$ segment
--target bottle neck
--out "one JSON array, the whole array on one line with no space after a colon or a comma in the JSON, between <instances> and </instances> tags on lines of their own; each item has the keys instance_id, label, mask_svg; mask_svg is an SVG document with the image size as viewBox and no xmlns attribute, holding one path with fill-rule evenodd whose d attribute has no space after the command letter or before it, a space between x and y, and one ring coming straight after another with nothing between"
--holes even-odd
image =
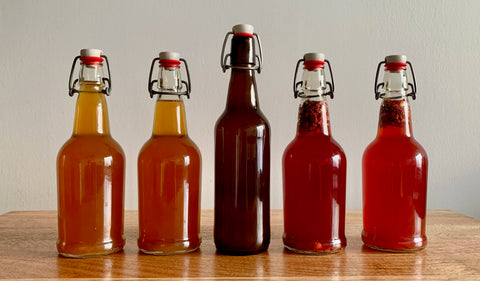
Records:
<instances>
[{"instance_id":1,"label":"bottle neck","mask_svg":"<svg viewBox=\"0 0 480 281\"><path fill-rule=\"evenodd\" d=\"M298 115L297 136L331 136L328 107L325 97L323 95L326 89L325 73L323 68L319 68L307 69L305 66L302 76L301 92L298 96L301 98Z\"/></svg>"},{"instance_id":2,"label":"bottle neck","mask_svg":"<svg viewBox=\"0 0 480 281\"><path fill-rule=\"evenodd\" d=\"M80 86L76 107L74 124L73 135L110 135L109 119L107 105L105 96L102 92L104 85L102 80L103 76L103 70L102 65L82 65L80 72L79 86Z\"/></svg>"},{"instance_id":3,"label":"bottle neck","mask_svg":"<svg viewBox=\"0 0 480 281\"><path fill-rule=\"evenodd\" d=\"M179 66L166 66L160 65L158 77L158 89L162 92L181 92L183 87L180 69Z\"/></svg>"},{"instance_id":4,"label":"bottle neck","mask_svg":"<svg viewBox=\"0 0 480 281\"><path fill-rule=\"evenodd\" d=\"M411 119L410 108L409 103L407 97L403 98L394 99L384 98L380 109L378 129L377 136L399 136L412 137L412 132Z\"/></svg>"},{"instance_id":5,"label":"bottle neck","mask_svg":"<svg viewBox=\"0 0 480 281\"><path fill-rule=\"evenodd\" d=\"M302 97L299 107L298 116L297 132L297 136L331 136L328 108L327 102L326 102L324 97L320 96L314 97L310 97Z\"/></svg>"},{"instance_id":6,"label":"bottle neck","mask_svg":"<svg viewBox=\"0 0 480 281\"><path fill-rule=\"evenodd\" d=\"M326 84L325 73L323 68L317 68L313 69L304 69L302 76L302 91L305 96L310 96L321 95L325 94L326 88Z\"/></svg>"},{"instance_id":7,"label":"bottle neck","mask_svg":"<svg viewBox=\"0 0 480 281\"><path fill-rule=\"evenodd\" d=\"M412 133L411 116L409 102L406 94L408 87L405 70L397 70L393 71L385 71L384 83L381 108L380 109L378 129L377 136L399 136L412 137Z\"/></svg>"},{"instance_id":8,"label":"bottle neck","mask_svg":"<svg viewBox=\"0 0 480 281\"><path fill-rule=\"evenodd\" d=\"M228 110L243 109L253 109L255 110L259 108L258 98L254 70L248 70L232 69L228 92L227 102L226 106Z\"/></svg>"},{"instance_id":9,"label":"bottle neck","mask_svg":"<svg viewBox=\"0 0 480 281\"><path fill-rule=\"evenodd\" d=\"M236 36L232 38L231 49L231 64L232 66L230 82L228 92L227 105L227 110L244 109L257 109L259 108L257 91L254 70L248 69L241 69L235 67L251 67L255 65L255 56L253 38L246 36Z\"/></svg>"},{"instance_id":10,"label":"bottle neck","mask_svg":"<svg viewBox=\"0 0 480 281\"><path fill-rule=\"evenodd\" d=\"M101 91L102 88L95 85L81 85L77 101L75 115L73 134L76 135L109 135L110 133L108 113L105 96Z\"/></svg>"},{"instance_id":11,"label":"bottle neck","mask_svg":"<svg viewBox=\"0 0 480 281\"><path fill-rule=\"evenodd\" d=\"M382 97L386 98L395 99L402 98L406 97L406 94L408 89L408 85L407 78L405 70L386 70L384 75L383 86L383 93Z\"/></svg>"},{"instance_id":12,"label":"bottle neck","mask_svg":"<svg viewBox=\"0 0 480 281\"><path fill-rule=\"evenodd\" d=\"M186 118L183 96L175 94L160 94L156 103L153 128L153 136L183 136L187 135ZM180 93L182 90L181 74L179 65L163 64L160 60L160 67L158 79L158 90L162 93Z\"/></svg>"},{"instance_id":13,"label":"bottle neck","mask_svg":"<svg viewBox=\"0 0 480 281\"><path fill-rule=\"evenodd\" d=\"M155 111L153 129L153 136L183 136L187 135L186 117L185 108L182 96L170 95L161 95L156 102Z\"/></svg>"}]
</instances>

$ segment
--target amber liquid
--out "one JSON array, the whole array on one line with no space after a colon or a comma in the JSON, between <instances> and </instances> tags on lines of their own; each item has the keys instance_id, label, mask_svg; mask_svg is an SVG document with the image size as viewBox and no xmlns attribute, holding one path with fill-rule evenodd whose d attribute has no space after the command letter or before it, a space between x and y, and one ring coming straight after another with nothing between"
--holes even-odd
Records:
<instances>
[{"instance_id":1,"label":"amber liquid","mask_svg":"<svg viewBox=\"0 0 480 281\"><path fill-rule=\"evenodd\" d=\"M410 110L407 100L392 100L384 99L380 113L379 130L376 138L366 149L363 156L363 218L364 226L362 234L363 242L368 246L375 249L390 251L413 251L422 249L426 246L427 240L425 233L426 201L427 185L427 168L428 162L426 153L422 146L412 137L411 130Z\"/></svg>"},{"instance_id":2,"label":"amber liquid","mask_svg":"<svg viewBox=\"0 0 480 281\"><path fill-rule=\"evenodd\" d=\"M258 107L253 71L233 69L231 79L226 110L217 121L215 132L215 206L214 239L217 250L221 253L237 255L252 254L267 250L270 239L269 187L270 183L270 134L269 123Z\"/></svg>"},{"instance_id":3,"label":"amber liquid","mask_svg":"<svg viewBox=\"0 0 480 281\"><path fill-rule=\"evenodd\" d=\"M331 136L328 118L328 111L326 102L316 102L317 106L311 110L304 110L309 104L300 105L297 136L287 147L283 156L284 208L284 231L283 240L286 247L294 252L312 254L326 254L339 252L346 247L345 226L346 160L343 150Z\"/></svg>"},{"instance_id":4,"label":"amber liquid","mask_svg":"<svg viewBox=\"0 0 480 281\"><path fill-rule=\"evenodd\" d=\"M183 101L175 100L159 100L156 104L153 136L141 149L138 159L139 205L139 233L138 246L144 253L163 255L189 252L198 249L201 243L200 228L200 194L201 160L200 152L192 140L187 135L184 105Z\"/></svg>"},{"instance_id":5,"label":"amber liquid","mask_svg":"<svg viewBox=\"0 0 480 281\"><path fill-rule=\"evenodd\" d=\"M58 154L57 161L58 206L58 234L57 249L61 255L71 257L85 257L103 255L119 251L123 248L125 241L123 230L124 182L124 154L122 148L110 135L105 95L100 92L97 86L83 85L77 101L73 136L63 145Z\"/></svg>"}]
</instances>

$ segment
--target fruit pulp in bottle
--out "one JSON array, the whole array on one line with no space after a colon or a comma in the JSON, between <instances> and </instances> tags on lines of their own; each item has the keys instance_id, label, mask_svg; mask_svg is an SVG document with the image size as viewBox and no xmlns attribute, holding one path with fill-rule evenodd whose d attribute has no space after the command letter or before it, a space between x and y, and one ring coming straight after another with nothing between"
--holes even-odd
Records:
<instances>
[{"instance_id":1,"label":"fruit pulp in bottle","mask_svg":"<svg viewBox=\"0 0 480 281\"><path fill-rule=\"evenodd\" d=\"M408 104L406 100L384 100L380 114L379 131L377 137L365 150L363 158L363 172L364 228L362 234L362 239L367 246L376 249L390 251L410 251L421 250L426 246L427 240L425 233L426 201L427 185L427 156L425 150L411 135L411 124Z\"/></svg>"},{"instance_id":2,"label":"fruit pulp in bottle","mask_svg":"<svg viewBox=\"0 0 480 281\"><path fill-rule=\"evenodd\" d=\"M283 156L284 210L284 231L283 239L285 246L294 252L314 254L326 254L339 252L346 247L346 238L344 233L345 221L346 159L344 152L338 144L330 135L327 106L325 102L306 101L300 106L297 136L287 147Z\"/></svg>"}]
</instances>

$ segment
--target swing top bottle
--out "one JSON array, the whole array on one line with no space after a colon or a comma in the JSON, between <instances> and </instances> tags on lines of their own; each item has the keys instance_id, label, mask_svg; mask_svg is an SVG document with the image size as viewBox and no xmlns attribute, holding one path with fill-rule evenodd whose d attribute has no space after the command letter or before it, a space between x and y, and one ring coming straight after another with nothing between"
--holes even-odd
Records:
<instances>
[{"instance_id":1,"label":"swing top bottle","mask_svg":"<svg viewBox=\"0 0 480 281\"><path fill-rule=\"evenodd\" d=\"M260 42L257 34L253 32L253 26L242 24L233 27L233 32L227 33L222 51L221 62L223 70L231 69L231 75L226 106L225 110L218 120L215 126L215 206L214 239L217 250L221 253L239 255L253 254L267 250L270 239L270 205L269 201L270 169L270 126L266 118L261 111L259 106L255 76L255 72L260 72L262 64L262 52ZM230 34L232 36L230 53L224 57L225 45ZM258 45L258 51L255 46L254 37ZM229 57L231 64L226 64Z\"/></svg>"},{"instance_id":2,"label":"swing top bottle","mask_svg":"<svg viewBox=\"0 0 480 281\"><path fill-rule=\"evenodd\" d=\"M200 206L201 156L197 146L190 138L187 131L185 106L183 100L185 96L189 99L191 88L190 77L186 61L177 52L162 52L152 62L148 86L151 98L158 94L156 103L152 136L141 149L138 158L139 214L139 234L138 245L141 251L148 254L163 255L177 254L190 252L199 248L201 243L200 228ZM158 80L152 80L152 72L157 60L159 64ZM182 80L180 68L182 61L185 67L188 82Z\"/></svg>"},{"instance_id":3,"label":"swing top bottle","mask_svg":"<svg viewBox=\"0 0 480 281\"><path fill-rule=\"evenodd\" d=\"M412 66L405 56L395 55L387 57L379 64L375 81L375 90L376 98L382 98L380 110L377 135L373 142L365 149L362 162L363 178L363 226L362 238L364 243L369 247L380 250L399 252L420 250L426 246L427 240L425 233L427 178L428 161L425 149L413 138L410 106L408 97L416 98L417 89ZM385 67L384 82L377 85L378 71L383 63ZM409 66L412 74L413 84L407 81L407 66Z\"/></svg>"},{"instance_id":4,"label":"swing top bottle","mask_svg":"<svg viewBox=\"0 0 480 281\"><path fill-rule=\"evenodd\" d=\"M57 158L58 214L58 234L57 249L61 255L69 257L86 257L103 255L119 251L123 248L125 241L123 229L124 181L124 153L121 146L111 137L106 100L106 96L110 94L111 82L108 60L99 49L83 49L73 62L69 85L69 96L78 93L75 115L74 127L72 136L59 151ZM81 63L79 78L72 83L72 79L77 60ZM104 75L103 61L107 63L108 75Z\"/></svg>"},{"instance_id":5,"label":"swing top bottle","mask_svg":"<svg viewBox=\"0 0 480 281\"><path fill-rule=\"evenodd\" d=\"M297 64L294 82L294 90L295 98L300 97L296 138L287 147L283 155L284 227L283 241L286 248L297 253L314 254L329 254L341 251L346 247L345 226L346 161L344 151L331 135L328 107L326 97L333 98L334 90L333 76L329 62L322 53L307 53ZM303 61L303 73L301 82L296 82L297 70ZM327 83L324 68L327 64L330 74L331 81Z\"/></svg>"}]
</instances>

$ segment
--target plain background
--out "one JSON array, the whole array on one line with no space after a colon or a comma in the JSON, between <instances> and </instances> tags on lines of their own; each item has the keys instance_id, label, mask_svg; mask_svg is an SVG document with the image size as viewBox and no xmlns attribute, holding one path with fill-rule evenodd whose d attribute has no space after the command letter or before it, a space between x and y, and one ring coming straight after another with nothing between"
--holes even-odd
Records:
<instances>
[{"instance_id":1,"label":"plain background","mask_svg":"<svg viewBox=\"0 0 480 281\"><path fill-rule=\"evenodd\" d=\"M332 64L336 84L335 100L329 101L332 135L343 147L347 156L347 209L362 208L361 191L361 157L364 149L376 134L380 101L374 100L373 85L377 63L390 54L406 54L414 66L418 87L418 100L411 102L414 136L425 148L429 157L428 209L450 209L480 218L480 163L480 117L478 109L480 102L479 68L480 64L480 1L230 1L44 1L0 0L0 213L16 210L56 210L56 196L55 160L58 149L71 136L76 98L68 98L67 83L72 61L81 48L102 48L111 63L113 90L108 102L112 135L122 146L126 154L126 209L137 209L137 182L136 163L139 150L151 134L153 120L154 100L149 98L146 85L151 61L162 50L178 51L189 62L193 89L191 97L186 103L189 134L198 145L203 156L202 209L212 209L214 194L214 124L224 109L229 76L220 69L220 50L225 35L236 23L251 23L262 39L264 55L264 70L257 78L261 108L271 123L271 208L282 209L281 158L283 151L295 135L298 101L294 100L291 88L296 61L306 52L324 52Z\"/></svg>"}]
</instances>

